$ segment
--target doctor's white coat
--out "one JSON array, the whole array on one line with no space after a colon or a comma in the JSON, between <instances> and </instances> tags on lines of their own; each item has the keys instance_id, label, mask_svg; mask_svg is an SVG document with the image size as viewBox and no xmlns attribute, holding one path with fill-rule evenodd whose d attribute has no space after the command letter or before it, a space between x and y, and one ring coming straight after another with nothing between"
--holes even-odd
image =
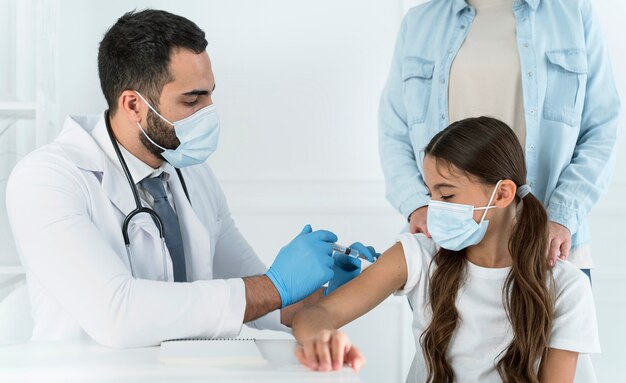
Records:
<instances>
[{"instance_id":1,"label":"doctor's white coat","mask_svg":"<svg viewBox=\"0 0 626 383\"><path fill-rule=\"evenodd\" d=\"M164 282L163 257L157 228L149 216L140 213L130 225L129 232L136 278L131 276L121 230L123 219L135 206L129 184L119 168L104 153L90 134L92 128L105 129L103 116L67 117L62 133L55 141L29 154L13 170L7 186L7 211L21 260L26 269L35 325L32 340L84 339L90 337L102 344L117 347L157 346L162 340L185 337L232 337L240 333L245 307L245 288L241 277L263 274L267 269L237 229L231 216L223 193L207 163L181 169L190 195L191 204L187 200L175 171L169 164L170 186L181 227L189 283ZM278 310L250 324L258 328L286 329L279 321ZM169 281L173 281L171 260L167 253Z\"/></svg>"}]
</instances>

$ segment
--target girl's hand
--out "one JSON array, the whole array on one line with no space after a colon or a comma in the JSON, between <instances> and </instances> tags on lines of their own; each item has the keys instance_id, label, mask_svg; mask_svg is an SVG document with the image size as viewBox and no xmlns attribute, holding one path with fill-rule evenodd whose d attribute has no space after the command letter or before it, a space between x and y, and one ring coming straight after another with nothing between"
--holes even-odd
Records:
<instances>
[{"instance_id":1,"label":"girl's hand","mask_svg":"<svg viewBox=\"0 0 626 383\"><path fill-rule=\"evenodd\" d=\"M313 337L303 342L296 348L295 353L301 364L315 371L321 371L340 370L344 365L350 366L357 372L362 368L365 363L365 359L361 352L355 347L351 343L348 337L343 332L336 330L323 330Z\"/></svg>"}]
</instances>

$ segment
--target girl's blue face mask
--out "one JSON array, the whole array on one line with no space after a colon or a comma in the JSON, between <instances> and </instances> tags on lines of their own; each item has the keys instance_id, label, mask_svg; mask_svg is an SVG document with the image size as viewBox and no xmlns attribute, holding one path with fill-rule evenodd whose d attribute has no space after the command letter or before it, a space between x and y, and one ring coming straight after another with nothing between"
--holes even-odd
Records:
<instances>
[{"instance_id":1,"label":"girl's blue face mask","mask_svg":"<svg viewBox=\"0 0 626 383\"><path fill-rule=\"evenodd\" d=\"M203 108L186 118L175 122L171 122L159 114L145 99L139 92L136 92L148 107L162 119L174 127L176 135L181 144L174 150L161 147L148 136L139 123L136 124L144 135L150 142L163 151L161 154L165 160L175 167L180 168L198 164L205 162L208 158L217 148L220 130L220 124L214 104L209 105Z\"/></svg>"},{"instance_id":2,"label":"girl's blue face mask","mask_svg":"<svg viewBox=\"0 0 626 383\"><path fill-rule=\"evenodd\" d=\"M458 204L440 201L430 200L428 205L427 216L427 228L435 243L445 249L453 251L458 251L477 244L483 239L488 227L489 221L485 219L488 210L496 207L491 205L501 180L496 185L486 207L475 207L471 205ZM477 223L473 217L475 210L484 210L481 220Z\"/></svg>"}]
</instances>

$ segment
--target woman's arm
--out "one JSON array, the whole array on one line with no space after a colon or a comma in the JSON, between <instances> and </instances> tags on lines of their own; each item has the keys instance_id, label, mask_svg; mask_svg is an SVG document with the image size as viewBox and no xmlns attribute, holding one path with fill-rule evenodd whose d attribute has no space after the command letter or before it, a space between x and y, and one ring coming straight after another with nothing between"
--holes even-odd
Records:
<instances>
[{"instance_id":1,"label":"woman's arm","mask_svg":"<svg viewBox=\"0 0 626 383\"><path fill-rule=\"evenodd\" d=\"M314 370L337 370L345 364L351 364L354 369L358 371L363 365L365 360L359 350L352 346L347 336L337 329L368 312L395 291L402 287L407 279L407 268L401 243L397 243L384 253L379 260L367 269L357 278L342 286L314 305L309 305L298 311L293 321L293 334L301 345L296 351L296 355L301 363Z\"/></svg>"},{"instance_id":2,"label":"woman's arm","mask_svg":"<svg viewBox=\"0 0 626 383\"><path fill-rule=\"evenodd\" d=\"M395 208L406 218L417 209L428 204L428 191L417 163L422 161L414 155L416 151L413 147L404 97L404 88L403 63L405 59L404 49L407 26L407 17L402 22L395 46L390 72L381 96L379 107L379 151L386 187L386 197L391 204ZM414 107L421 108L420 102L428 102L428 100L417 101ZM427 142L419 142L420 148L426 146Z\"/></svg>"},{"instance_id":3,"label":"woman's arm","mask_svg":"<svg viewBox=\"0 0 626 383\"><path fill-rule=\"evenodd\" d=\"M547 354L543 359L540 366L539 375L539 379L541 383L570 383L574 381L575 374L578 356L577 352L568 351L559 349L549 348Z\"/></svg>"}]
</instances>

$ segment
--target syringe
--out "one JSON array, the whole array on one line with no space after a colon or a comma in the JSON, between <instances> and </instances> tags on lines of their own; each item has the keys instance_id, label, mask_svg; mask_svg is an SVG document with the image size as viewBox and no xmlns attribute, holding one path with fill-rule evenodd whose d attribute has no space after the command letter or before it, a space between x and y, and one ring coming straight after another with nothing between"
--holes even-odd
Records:
<instances>
[{"instance_id":1,"label":"syringe","mask_svg":"<svg viewBox=\"0 0 626 383\"><path fill-rule=\"evenodd\" d=\"M333 244L332 247L334 251L341 253L354 258L358 258L370 261L369 260L366 256L362 254L358 251L349 247L345 247L337 244ZM375 262L376 258L374 258Z\"/></svg>"}]
</instances>

